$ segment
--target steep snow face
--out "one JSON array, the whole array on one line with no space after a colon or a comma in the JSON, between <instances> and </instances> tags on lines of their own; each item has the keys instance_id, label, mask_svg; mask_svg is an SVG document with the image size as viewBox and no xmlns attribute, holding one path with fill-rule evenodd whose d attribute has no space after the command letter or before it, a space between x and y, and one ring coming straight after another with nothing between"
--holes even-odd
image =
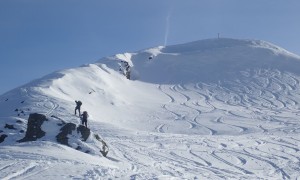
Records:
<instances>
[{"instance_id":1,"label":"steep snow face","mask_svg":"<svg viewBox=\"0 0 300 180\"><path fill-rule=\"evenodd\" d=\"M26 122L29 113L35 112L60 118L67 122L80 123L78 116L74 116L75 100L81 100L83 103L81 111L87 110L90 116L88 126L106 140L110 147L108 166L100 167L103 171L94 163L90 163L84 170L76 176L62 174L63 170L50 166L47 162L68 169L58 157L52 155L50 151L69 152L81 156L80 152L75 152L67 148L58 147L52 143L36 143L37 150L45 146L51 150L42 152L35 151L31 156L33 162L26 171L17 169L12 160L24 145L17 145L17 150L9 146L0 150L0 158L5 159L0 164L0 178L41 177L46 174L52 178L57 170L62 173L57 176L73 178L107 179L111 178L132 179L169 179L174 178L185 179L235 179L299 179L299 162L300 123L298 119L300 110L300 58L279 47L263 41L254 40L210 39L185 44L163 47L161 46L132 53L125 53L101 59L95 63L54 73L9 92L0 97L0 133L14 134L4 141L5 145L12 145L24 135L19 130L24 130L24 124L16 125L17 130L1 128L16 121ZM28 166L26 159L30 149L25 144L25 150L19 156L22 160L22 166ZM126 62L131 68L131 81L123 75ZM80 159L70 160L69 155L65 161L74 165L86 160ZM41 169L53 168L52 175L41 171ZM39 159L38 155L47 158L38 165ZM9 176L9 168L18 173ZM74 167L71 172L81 172L81 170ZM9 155L1 157L1 153Z\"/></svg>"}]
</instances>

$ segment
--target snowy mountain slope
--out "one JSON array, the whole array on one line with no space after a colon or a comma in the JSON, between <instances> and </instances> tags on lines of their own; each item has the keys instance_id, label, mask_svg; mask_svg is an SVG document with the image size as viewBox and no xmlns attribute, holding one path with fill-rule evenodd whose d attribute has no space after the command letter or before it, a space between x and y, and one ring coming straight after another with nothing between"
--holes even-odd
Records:
<instances>
[{"instance_id":1,"label":"snowy mountain slope","mask_svg":"<svg viewBox=\"0 0 300 180\"><path fill-rule=\"evenodd\" d=\"M172 178L185 179L295 179L300 178L299 168L300 162L300 123L299 119L300 85L300 58L279 47L263 41L256 40L210 39L179 45L153 48L134 53L125 53L101 59L95 63L54 73L4 94L0 98L0 134L10 134L0 145L0 179L18 178L35 179L47 176L50 180L59 177L86 179L168 179ZM87 110L90 116L89 127L96 133L100 134L110 146L109 158L105 159L96 153L89 155L58 144L52 141L16 144L15 140L23 138L28 114L35 112L60 118L67 122L80 123L79 118L74 116L75 100L83 100L82 111ZM131 66L131 80L127 80L118 70L124 66L124 60ZM4 128L5 124L14 124L17 130ZM96 146L90 142L91 147Z\"/></svg>"}]
</instances>

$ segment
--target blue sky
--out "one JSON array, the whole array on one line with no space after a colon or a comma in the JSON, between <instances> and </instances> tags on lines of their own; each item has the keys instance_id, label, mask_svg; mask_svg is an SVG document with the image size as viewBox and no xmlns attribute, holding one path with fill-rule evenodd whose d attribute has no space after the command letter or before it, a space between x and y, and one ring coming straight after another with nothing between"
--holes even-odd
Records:
<instances>
[{"instance_id":1,"label":"blue sky","mask_svg":"<svg viewBox=\"0 0 300 180\"><path fill-rule=\"evenodd\" d=\"M300 20L300 0L169 0L0 0L0 85L0 94L57 70L80 66L80 65L94 62L102 57L125 52L131 52L155 46L176 44L211 38L216 38L219 32L221 37L245 39L256 39L265 40L280 46L300 56Z\"/></svg>"}]
</instances>

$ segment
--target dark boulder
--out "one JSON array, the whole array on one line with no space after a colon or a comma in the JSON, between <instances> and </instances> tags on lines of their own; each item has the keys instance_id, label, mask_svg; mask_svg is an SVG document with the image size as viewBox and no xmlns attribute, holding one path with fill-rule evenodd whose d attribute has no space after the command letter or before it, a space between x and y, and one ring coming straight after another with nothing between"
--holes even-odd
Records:
<instances>
[{"instance_id":1,"label":"dark boulder","mask_svg":"<svg viewBox=\"0 0 300 180\"><path fill-rule=\"evenodd\" d=\"M10 129L14 129L15 130L16 129L13 125L5 124L5 127L4 128Z\"/></svg>"},{"instance_id":2,"label":"dark boulder","mask_svg":"<svg viewBox=\"0 0 300 180\"><path fill-rule=\"evenodd\" d=\"M84 126L80 125L77 127L77 133L81 132L79 133L81 133L81 137L83 141L86 141L90 135L90 129Z\"/></svg>"},{"instance_id":3,"label":"dark boulder","mask_svg":"<svg viewBox=\"0 0 300 180\"><path fill-rule=\"evenodd\" d=\"M72 130L73 132L76 128L76 125L73 123L67 123L60 129L60 133L56 136L57 142L58 142L65 145L70 146L68 142L69 138L68 139L68 135L72 134ZM86 141L90 135L90 129L85 127L86 126L79 125L77 128L77 133L80 133L81 135L81 139L82 141Z\"/></svg>"},{"instance_id":4,"label":"dark boulder","mask_svg":"<svg viewBox=\"0 0 300 180\"><path fill-rule=\"evenodd\" d=\"M2 134L0 137L0 143L1 143L6 139L4 138L9 137L5 134Z\"/></svg>"},{"instance_id":5,"label":"dark boulder","mask_svg":"<svg viewBox=\"0 0 300 180\"><path fill-rule=\"evenodd\" d=\"M70 146L68 143L68 139L70 138L66 137L70 134L72 134L72 131L74 131L76 127L77 126L73 123L68 123L64 125L60 130L61 131L56 137L57 142L58 142L65 145Z\"/></svg>"},{"instance_id":6,"label":"dark boulder","mask_svg":"<svg viewBox=\"0 0 300 180\"><path fill-rule=\"evenodd\" d=\"M16 123L21 124L24 122L20 120L17 120Z\"/></svg>"},{"instance_id":7,"label":"dark boulder","mask_svg":"<svg viewBox=\"0 0 300 180\"><path fill-rule=\"evenodd\" d=\"M29 117L27 125L27 128L25 136L23 139L16 141L18 142L35 141L40 138L44 136L45 136L45 132L41 129L41 125L45 122L43 121L47 121L46 116L41 114L35 113L34 114L30 114Z\"/></svg>"}]
</instances>

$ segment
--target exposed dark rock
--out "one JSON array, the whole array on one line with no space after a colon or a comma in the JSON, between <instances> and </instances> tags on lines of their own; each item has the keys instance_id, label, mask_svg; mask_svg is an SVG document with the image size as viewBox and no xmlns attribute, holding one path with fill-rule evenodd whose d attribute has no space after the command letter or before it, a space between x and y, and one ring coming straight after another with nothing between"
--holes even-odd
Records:
<instances>
[{"instance_id":1,"label":"exposed dark rock","mask_svg":"<svg viewBox=\"0 0 300 180\"><path fill-rule=\"evenodd\" d=\"M10 129L14 129L15 130L16 129L13 125L5 124L5 127L4 128Z\"/></svg>"},{"instance_id":2,"label":"exposed dark rock","mask_svg":"<svg viewBox=\"0 0 300 180\"><path fill-rule=\"evenodd\" d=\"M65 145L70 146L68 143L68 139L69 139L67 136L68 134L72 134L72 131L74 131L76 127L77 126L73 123L68 123L64 125L60 130L61 132L56 136L57 142L58 142Z\"/></svg>"},{"instance_id":3,"label":"exposed dark rock","mask_svg":"<svg viewBox=\"0 0 300 180\"><path fill-rule=\"evenodd\" d=\"M20 109L15 109L15 112L18 112L19 110Z\"/></svg>"},{"instance_id":4,"label":"exposed dark rock","mask_svg":"<svg viewBox=\"0 0 300 180\"><path fill-rule=\"evenodd\" d=\"M4 138L9 137L5 134L2 134L0 137L0 143L1 143L6 139Z\"/></svg>"},{"instance_id":5,"label":"exposed dark rock","mask_svg":"<svg viewBox=\"0 0 300 180\"><path fill-rule=\"evenodd\" d=\"M41 129L41 125L45 122L43 121L47 121L46 116L41 114L35 113L34 114L30 114L29 117L27 125L27 130L24 138L20 140L16 141L18 142L35 141L40 138L44 136L45 136L45 132Z\"/></svg>"},{"instance_id":6,"label":"exposed dark rock","mask_svg":"<svg viewBox=\"0 0 300 180\"><path fill-rule=\"evenodd\" d=\"M8 97L7 99L4 101L8 101Z\"/></svg>"},{"instance_id":7,"label":"exposed dark rock","mask_svg":"<svg viewBox=\"0 0 300 180\"><path fill-rule=\"evenodd\" d=\"M101 142L103 146L102 145L102 150L100 150L101 154L105 157L107 156L109 149L106 143L100 138L98 134L94 134L94 136L97 140Z\"/></svg>"},{"instance_id":8,"label":"exposed dark rock","mask_svg":"<svg viewBox=\"0 0 300 180\"><path fill-rule=\"evenodd\" d=\"M78 125L73 123L67 123L61 118L55 116L51 116L53 121L48 122L55 126L61 131L56 135L56 141L61 144L66 145L80 151L87 153L91 153L92 151L88 146L84 148L88 138L94 138L101 142L103 146L100 151L104 157L106 157L109 149L105 142L101 138L101 137L95 134L93 137L90 137L91 133L92 133L90 129L82 125ZM17 141L18 142L35 141L47 135L52 136L55 131L51 128L48 133L47 128L42 131L41 127L45 121L48 121L45 115L34 113L29 116L27 124L27 128L26 132L22 129L18 131L25 134L24 138ZM4 141L7 135L3 134L0 137L0 143ZM12 125L6 124L4 128L16 129ZM20 124L25 123L21 120L16 120L16 123ZM0 133L3 133L5 131L0 130ZM72 141L75 144L71 144ZM17 110L20 112L20 109Z\"/></svg>"},{"instance_id":9,"label":"exposed dark rock","mask_svg":"<svg viewBox=\"0 0 300 180\"><path fill-rule=\"evenodd\" d=\"M108 153L108 149L107 151L103 150L100 150L101 154L105 157L106 157Z\"/></svg>"},{"instance_id":10,"label":"exposed dark rock","mask_svg":"<svg viewBox=\"0 0 300 180\"><path fill-rule=\"evenodd\" d=\"M80 125L77 127L77 133L79 133L80 132L82 137L81 137L83 141L86 141L90 134L90 129L84 126Z\"/></svg>"},{"instance_id":11,"label":"exposed dark rock","mask_svg":"<svg viewBox=\"0 0 300 180\"><path fill-rule=\"evenodd\" d=\"M17 119L16 123L22 124L23 122L24 121L18 120Z\"/></svg>"},{"instance_id":12,"label":"exposed dark rock","mask_svg":"<svg viewBox=\"0 0 300 180\"><path fill-rule=\"evenodd\" d=\"M58 126L62 126L66 123L57 123Z\"/></svg>"},{"instance_id":13,"label":"exposed dark rock","mask_svg":"<svg viewBox=\"0 0 300 180\"><path fill-rule=\"evenodd\" d=\"M0 134L1 133L4 131L0 130Z\"/></svg>"},{"instance_id":14,"label":"exposed dark rock","mask_svg":"<svg viewBox=\"0 0 300 180\"><path fill-rule=\"evenodd\" d=\"M94 134L94 136L97 140L101 142L102 139L100 138L98 134Z\"/></svg>"},{"instance_id":15,"label":"exposed dark rock","mask_svg":"<svg viewBox=\"0 0 300 180\"><path fill-rule=\"evenodd\" d=\"M21 101L21 103L24 103L26 101Z\"/></svg>"},{"instance_id":16,"label":"exposed dark rock","mask_svg":"<svg viewBox=\"0 0 300 180\"><path fill-rule=\"evenodd\" d=\"M93 88L92 91L89 92L89 94L93 94L91 93L96 92Z\"/></svg>"}]
</instances>

